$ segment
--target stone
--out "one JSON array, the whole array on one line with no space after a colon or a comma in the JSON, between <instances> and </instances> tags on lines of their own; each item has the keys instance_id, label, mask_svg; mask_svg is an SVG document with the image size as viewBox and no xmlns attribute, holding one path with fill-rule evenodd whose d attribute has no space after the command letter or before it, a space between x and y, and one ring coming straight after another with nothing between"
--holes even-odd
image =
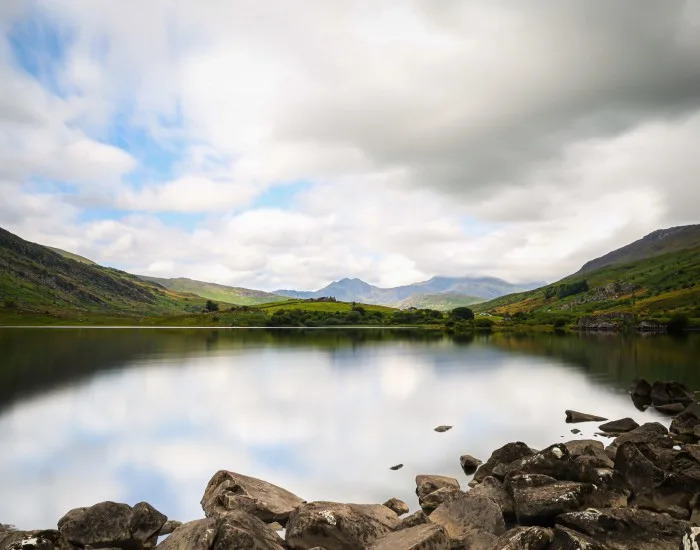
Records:
<instances>
[{"instance_id":1,"label":"stone","mask_svg":"<svg viewBox=\"0 0 700 550\"><path fill-rule=\"evenodd\" d=\"M160 530L158 534L159 537L171 534L173 531L182 525L182 522L175 520L167 520Z\"/></svg>"},{"instance_id":2,"label":"stone","mask_svg":"<svg viewBox=\"0 0 700 550\"><path fill-rule=\"evenodd\" d=\"M423 524L389 534L379 539L369 546L367 550L450 550L450 541L445 530L441 526L433 524Z\"/></svg>"},{"instance_id":3,"label":"stone","mask_svg":"<svg viewBox=\"0 0 700 550\"><path fill-rule=\"evenodd\" d=\"M549 545L554 541L554 535L552 529L537 526L525 527L520 526L510 530L498 538L496 542L490 549L494 550L542 550L549 549Z\"/></svg>"},{"instance_id":4,"label":"stone","mask_svg":"<svg viewBox=\"0 0 700 550\"><path fill-rule=\"evenodd\" d=\"M225 514L232 511L244 511L268 523L276 521L284 526L290 514L304 502L301 498L286 490L271 483L255 478L220 469L210 480L204 492L201 502L202 507L207 517L213 517Z\"/></svg>"},{"instance_id":5,"label":"stone","mask_svg":"<svg viewBox=\"0 0 700 550\"><path fill-rule=\"evenodd\" d=\"M485 477L494 475L494 469L500 465L508 465L514 461L529 456L531 456L535 453L523 442L509 443L498 449L493 452L487 462L480 466L474 475L474 481L481 482Z\"/></svg>"},{"instance_id":6,"label":"stone","mask_svg":"<svg viewBox=\"0 0 700 550\"><path fill-rule=\"evenodd\" d=\"M646 423L631 431L620 435L613 440L608 446L605 451L608 456L614 460L617 449L621 444L627 442L651 444L670 449L674 444L672 440L668 438L668 430L660 423L652 422L654 423Z\"/></svg>"},{"instance_id":7,"label":"stone","mask_svg":"<svg viewBox=\"0 0 700 550\"><path fill-rule=\"evenodd\" d=\"M651 384L645 379L641 378L642 379L635 379L629 391L630 395L641 397L647 397L651 398L652 388Z\"/></svg>"},{"instance_id":8,"label":"stone","mask_svg":"<svg viewBox=\"0 0 700 550\"><path fill-rule=\"evenodd\" d=\"M655 406L654 409L659 412L670 416L674 416L682 412L686 409L686 405L679 403L669 403L671 404Z\"/></svg>"},{"instance_id":9,"label":"stone","mask_svg":"<svg viewBox=\"0 0 700 550\"><path fill-rule=\"evenodd\" d=\"M560 515L556 519L556 526L571 529L589 537L599 543L607 546L612 550L677 550L679 543L689 524L688 522L674 519L666 514L660 514L636 508L620 508L590 509L584 511L572 512Z\"/></svg>"},{"instance_id":10,"label":"stone","mask_svg":"<svg viewBox=\"0 0 700 550\"><path fill-rule=\"evenodd\" d=\"M419 525L425 524L430 522L429 518L427 514L421 510L416 512L403 518L400 523L396 530L400 530L405 529Z\"/></svg>"},{"instance_id":11,"label":"stone","mask_svg":"<svg viewBox=\"0 0 700 550\"><path fill-rule=\"evenodd\" d=\"M79 508L69 511L58 523L59 532L72 544L80 547L91 546L100 548L111 547L149 548L156 546L158 534L168 518L146 503L140 503L131 508L130 505L106 501L87 508Z\"/></svg>"},{"instance_id":12,"label":"stone","mask_svg":"<svg viewBox=\"0 0 700 550\"><path fill-rule=\"evenodd\" d=\"M441 425L437 427L433 430L439 433L443 433L451 429L452 429L453 426L443 425Z\"/></svg>"},{"instance_id":13,"label":"stone","mask_svg":"<svg viewBox=\"0 0 700 550\"><path fill-rule=\"evenodd\" d=\"M605 448L602 442L595 440L575 440L563 444L577 463L592 463L588 458L597 458L596 467L603 468L612 468L614 465L613 461L605 452ZM579 457L585 457L587 459L579 460Z\"/></svg>"},{"instance_id":14,"label":"stone","mask_svg":"<svg viewBox=\"0 0 700 550\"><path fill-rule=\"evenodd\" d=\"M363 548L394 531L399 526L400 522L395 512L382 505L358 504L345 504L319 501L303 504L290 515L286 528L286 542L289 548L305 550L319 545L329 550L344 550L348 548Z\"/></svg>"},{"instance_id":15,"label":"stone","mask_svg":"<svg viewBox=\"0 0 700 550\"><path fill-rule=\"evenodd\" d=\"M669 381L658 381L653 384L650 396L653 406L666 405L673 403L681 403L687 405L693 401L693 396L689 389L684 385L677 382Z\"/></svg>"},{"instance_id":16,"label":"stone","mask_svg":"<svg viewBox=\"0 0 700 550\"><path fill-rule=\"evenodd\" d=\"M669 430L672 433L683 435L693 435L696 426L700 425L700 419L692 413L688 411L684 411L677 415L672 421Z\"/></svg>"},{"instance_id":17,"label":"stone","mask_svg":"<svg viewBox=\"0 0 700 550\"><path fill-rule=\"evenodd\" d=\"M482 461L470 455L462 455L460 458L460 464L463 470L466 475L471 475L475 473L478 468L482 463Z\"/></svg>"},{"instance_id":18,"label":"stone","mask_svg":"<svg viewBox=\"0 0 700 550\"><path fill-rule=\"evenodd\" d=\"M404 465L402 464L396 464L398 465L391 466L390 469L395 471L400 469L403 468Z\"/></svg>"},{"instance_id":19,"label":"stone","mask_svg":"<svg viewBox=\"0 0 700 550\"><path fill-rule=\"evenodd\" d=\"M416 485L416 494L420 500L427 496L429 494L443 488L449 488L459 490L460 488L459 482L454 478L437 475L417 475L415 479Z\"/></svg>"},{"instance_id":20,"label":"stone","mask_svg":"<svg viewBox=\"0 0 700 550\"><path fill-rule=\"evenodd\" d=\"M541 474L549 476L559 480L578 480L577 468L567 448L564 444L555 444L532 455L512 462L507 468L507 472L506 476L521 474Z\"/></svg>"},{"instance_id":21,"label":"stone","mask_svg":"<svg viewBox=\"0 0 700 550\"><path fill-rule=\"evenodd\" d=\"M554 539L549 550L609 550L610 547L598 542L587 536L567 528L560 526L556 526L554 530Z\"/></svg>"},{"instance_id":22,"label":"stone","mask_svg":"<svg viewBox=\"0 0 700 550\"><path fill-rule=\"evenodd\" d=\"M0 531L0 550L73 550L74 547L63 537L59 531L53 530L18 531L13 528L11 529L4 526Z\"/></svg>"},{"instance_id":23,"label":"stone","mask_svg":"<svg viewBox=\"0 0 700 550\"><path fill-rule=\"evenodd\" d=\"M495 535L479 530L469 530L461 542L461 546L458 545L458 548L463 548L466 550L493 550L498 539Z\"/></svg>"},{"instance_id":24,"label":"stone","mask_svg":"<svg viewBox=\"0 0 700 550\"><path fill-rule=\"evenodd\" d=\"M629 417L618 420L608 422L599 426L599 428L602 432L611 433L625 433L630 431L639 427L639 424Z\"/></svg>"},{"instance_id":25,"label":"stone","mask_svg":"<svg viewBox=\"0 0 700 550\"><path fill-rule=\"evenodd\" d=\"M505 532L505 523L499 506L490 499L481 495L474 495L469 493L455 492L446 499L430 516L430 521L443 526L453 544L461 542L470 530L478 530L498 536Z\"/></svg>"},{"instance_id":26,"label":"stone","mask_svg":"<svg viewBox=\"0 0 700 550\"><path fill-rule=\"evenodd\" d=\"M577 428L573 428L575 429L571 429L571 433L574 434L580 434L581 432L581 430Z\"/></svg>"},{"instance_id":27,"label":"stone","mask_svg":"<svg viewBox=\"0 0 700 550\"><path fill-rule=\"evenodd\" d=\"M566 512L578 510L582 505L586 496L593 491L593 485L567 481L558 481L547 476L534 476L526 474L512 477L506 485L513 498L518 523L522 525L547 525L553 523L553 519L558 515Z\"/></svg>"},{"instance_id":28,"label":"stone","mask_svg":"<svg viewBox=\"0 0 700 550\"><path fill-rule=\"evenodd\" d=\"M688 526L684 534L679 547L679 550L696 550L700 549L700 527L694 526Z\"/></svg>"},{"instance_id":29,"label":"stone","mask_svg":"<svg viewBox=\"0 0 700 550\"><path fill-rule=\"evenodd\" d=\"M418 499L422 510L426 513L429 514L445 501L445 499L454 493L461 493L460 489L455 489L451 487L443 487L430 493L424 497Z\"/></svg>"},{"instance_id":30,"label":"stone","mask_svg":"<svg viewBox=\"0 0 700 550\"><path fill-rule=\"evenodd\" d=\"M512 497L501 482L496 478L489 476L483 480L483 482L468 492L471 494L482 495L494 501L499 507L506 521L515 520L515 510Z\"/></svg>"},{"instance_id":31,"label":"stone","mask_svg":"<svg viewBox=\"0 0 700 550\"><path fill-rule=\"evenodd\" d=\"M571 410L565 410L566 418L566 423L576 423L598 421L604 421L609 420L606 418L586 413L583 413Z\"/></svg>"},{"instance_id":32,"label":"stone","mask_svg":"<svg viewBox=\"0 0 700 550\"><path fill-rule=\"evenodd\" d=\"M404 502L396 498L391 498L382 505L386 507L393 511L399 516L409 513L409 506Z\"/></svg>"},{"instance_id":33,"label":"stone","mask_svg":"<svg viewBox=\"0 0 700 550\"><path fill-rule=\"evenodd\" d=\"M622 474L636 494L651 492L657 484L662 482L665 477L665 472L656 466L642 454L634 443L630 442L626 442L619 447L616 454L615 463L615 469Z\"/></svg>"}]
</instances>

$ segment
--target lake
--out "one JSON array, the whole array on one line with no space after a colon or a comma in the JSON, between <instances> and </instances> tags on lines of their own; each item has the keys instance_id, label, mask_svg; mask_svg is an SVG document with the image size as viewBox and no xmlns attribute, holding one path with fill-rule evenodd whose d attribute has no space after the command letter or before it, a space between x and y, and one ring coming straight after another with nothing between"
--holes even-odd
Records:
<instances>
[{"instance_id":1,"label":"lake","mask_svg":"<svg viewBox=\"0 0 700 550\"><path fill-rule=\"evenodd\" d=\"M465 488L469 479L460 469L459 456L468 453L485 460L495 448L517 439L537 448L573 438L563 410L574 409L615 419L630 416L639 422L661 419L653 412L637 412L626 392L632 378L675 379L700 389L700 336L536 335L493 334L455 340L440 333L398 330L336 330L0 328L0 522L16 524L19 528L51 528L68 509L108 500L134 504L145 499L173 519L184 521L204 516L198 502L211 475L222 468L274 482L306 499L381 503L391 497L402 498L415 511L414 476L423 473L455 476ZM592 438L598 424L576 424L583 432L579 437ZM444 434L432 430L443 423L455 427ZM405 463L405 468L391 472L390 465Z\"/></svg>"}]
</instances>

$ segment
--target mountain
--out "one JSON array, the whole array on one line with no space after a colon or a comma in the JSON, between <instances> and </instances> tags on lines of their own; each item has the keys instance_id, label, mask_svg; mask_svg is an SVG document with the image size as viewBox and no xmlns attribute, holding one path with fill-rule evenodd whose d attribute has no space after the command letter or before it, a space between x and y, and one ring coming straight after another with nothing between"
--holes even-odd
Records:
<instances>
[{"instance_id":1,"label":"mountain","mask_svg":"<svg viewBox=\"0 0 700 550\"><path fill-rule=\"evenodd\" d=\"M216 301L221 301L239 305L254 305L275 302L285 299L283 296L261 291L238 287L234 287L184 278L161 278L139 275L138 277L143 280L158 284L164 287L175 291L194 294L209 299Z\"/></svg>"},{"instance_id":2,"label":"mountain","mask_svg":"<svg viewBox=\"0 0 700 550\"><path fill-rule=\"evenodd\" d=\"M74 260L44 246L26 241L0 227L0 309L28 312L52 313L59 311L77 311L126 315L160 315L182 313L189 311L200 310L205 300L196 296L179 293L139 279L135 276L118 270Z\"/></svg>"},{"instance_id":3,"label":"mountain","mask_svg":"<svg viewBox=\"0 0 700 550\"><path fill-rule=\"evenodd\" d=\"M515 285L494 277L447 277L437 276L425 281L408 285L389 288L378 287L356 278L352 279L347 278L333 282L327 286L317 291L278 290L273 293L294 298L307 298L334 297L338 300L390 306L395 307L412 307L402 301L417 295L447 294L453 297L459 295L476 301L498 297L506 294L534 288L539 284L531 284ZM450 303L446 298L445 303Z\"/></svg>"},{"instance_id":4,"label":"mountain","mask_svg":"<svg viewBox=\"0 0 700 550\"><path fill-rule=\"evenodd\" d=\"M74 253L69 252L61 249L43 245L48 249L53 251L59 254L65 258L71 259L85 264L92 265L98 265L97 263L89 259Z\"/></svg>"},{"instance_id":5,"label":"mountain","mask_svg":"<svg viewBox=\"0 0 700 550\"><path fill-rule=\"evenodd\" d=\"M473 309L499 314L529 313L555 315L582 315L625 312L638 314L643 317L667 317L676 313L686 314L691 317L700 317L700 226L693 225L656 231L637 241L603 256L587 262L579 271L555 283L528 292L512 294L476 305Z\"/></svg>"},{"instance_id":6,"label":"mountain","mask_svg":"<svg viewBox=\"0 0 700 550\"><path fill-rule=\"evenodd\" d=\"M486 301L482 298L447 292L442 293L424 294L415 294L408 297L395 303L394 306L403 309L414 307L420 309L431 309L443 311L451 310L457 307L468 306Z\"/></svg>"}]
</instances>

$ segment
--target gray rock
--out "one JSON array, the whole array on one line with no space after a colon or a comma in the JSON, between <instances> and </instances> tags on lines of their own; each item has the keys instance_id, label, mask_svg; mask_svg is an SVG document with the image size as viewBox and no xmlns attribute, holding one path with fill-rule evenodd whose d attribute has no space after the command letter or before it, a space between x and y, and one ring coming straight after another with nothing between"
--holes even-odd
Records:
<instances>
[{"instance_id":1,"label":"gray rock","mask_svg":"<svg viewBox=\"0 0 700 550\"><path fill-rule=\"evenodd\" d=\"M461 493L460 489L455 489L451 487L443 487L430 493L424 497L420 498L419 501L422 511L429 514L445 501L448 497L454 493Z\"/></svg>"},{"instance_id":2,"label":"gray rock","mask_svg":"<svg viewBox=\"0 0 700 550\"><path fill-rule=\"evenodd\" d=\"M498 538L496 542L491 548L491 550L543 550L548 549L554 538L553 530L542 527L533 526L531 527L517 527L508 531L508 532Z\"/></svg>"},{"instance_id":3,"label":"gray rock","mask_svg":"<svg viewBox=\"0 0 700 550\"><path fill-rule=\"evenodd\" d=\"M363 548L395 530L400 523L396 513L382 505L354 504L344 504L329 502L311 502L298 507L290 516L286 528L286 541L289 548L305 550L317 546L322 546L328 550L344 550L348 548Z\"/></svg>"},{"instance_id":4,"label":"gray rock","mask_svg":"<svg viewBox=\"0 0 700 550\"><path fill-rule=\"evenodd\" d=\"M475 473L478 468L482 463L482 461L470 455L462 455L460 458L460 464L463 470L466 475L471 475Z\"/></svg>"},{"instance_id":5,"label":"gray rock","mask_svg":"<svg viewBox=\"0 0 700 550\"><path fill-rule=\"evenodd\" d=\"M565 410L566 418L566 423L576 423L598 421L604 421L609 420L606 418L586 413L583 413L571 410Z\"/></svg>"},{"instance_id":6,"label":"gray rock","mask_svg":"<svg viewBox=\"0 0 700 550\"><path fill-rule=\"evenodd\" d=\"M409 513L409 506L404 502L396 498L391 498L382 505L386 507L393 511L399 516Z\"/></svg>"},{"instance_id":7,"label":"gray rock","mask_svg":"<svg viewBox=\"0 0 700 550\"><path fill-rule=\"evenodd\" d=\"M400 469L403 468L404 465L402 464L396 464L398 465L391 466L390 469L395 471Z\"/></svg>"},{"instance_id":8,"label":"gray rock","mask_svg":"<svg viewBox=\"0 0 700 550\"><path fill-rule=\"evenodd\" d=\"M422 503L427 495L440 489L445 488L456 490L460 489L459 482L454 478L436 475L417 475L415 479L416 485L416 494L422 507Z\"/></svg>"},{"instance_id":9,"label":"gray rock","mask_svg":"<svg viewBox=\"0 0 700 550\"><path fill-rule=\"evenodd\" d=\"M602 432L611 433L625 433L630 431L639 427L639 424L635 422L632 418L625 418L609 422L608 422L599 426L599 428Z\"/></svg>"},{"instance_id":10,"label":"gray rock","mask_svg":"<svg viewBox=\"0 0 700 550\"><path fill-rule=\"evenodd\" d=\"M494 469L501 465L506 466L515 461L524 457L531 456L535 453L523 442L509 443L494 451L486 463L480 466L474 475L474 481L481 482L486 477L494 475Z\"/></svg>"},{"instance_id":11,"label":"gray rock","mask_svg":"<svg viewBox=\"0 0 700 550\"><path fill-rule=\"evenodd\" d=\"M501 482L496 478L489 476L483 480L483 482L469 491L470 494L485 496L495 502L499 507L506 521L515 520L515 510L512 497Z\"/></svg>"},{"instance_id":12,"label":"gray rock","mask_svg":"<svg viewBox=\"0 0 700 550\"><path fill-rule=\"evenodd\" d=\"M641 397L651 397L652 390L652 386L647 380L643 379L635 379L629 391L630 395Z\"/></svg>"},{"instance_id":13,"label":"gray rock","mask_svg":"<svg viewBox=\"0 0 700 550\"><path fill-rule=\"evenodd\" d=\"M0 550L73 550L74 547L62 536L60 532L53 530L18 531L14 529L5 528L0 531Z\"/></svg>"},{"instance_id":14,"label":"gray rock","mask_svg":"<svg viewBox=\"0 0 700 550\"><path fill-rule=\"evenodd\" d=\"M665 405L672 403L678 403L689 404L693 399L692 392L684 385L677 382L658 381L653 384L650 397L654 406Z\"/></svg>"},{"instance_id":15,"label":"gray rock","mask_svg":"<svg viewBox=\"0 0 700 550\"><path fill-rule=\"evenodd\" d=\"M664 471L657 467L642 454L634 443L630 442L626 442L619 447L616 454L615 463L615 469L623 475L625 479L636 493L647 493L653 490L658 483L662 482L665 476Z\"/></svg>"},{"instance_id":16,"label":"gray rock","mask_svg":"<svg viewBox=\"0 0 700 550\"><path fill-rule=\"evenodd\" d=\"M654 423L646 423L635 429L629 432L622 434L613 440L605 451L608 456L614 460L618 447L626 442L652 444L664 448L669 448L673 447L674 443L668 436L668 430L660 423L652 422Z\"/></svg>"},{"instance_id":17,"label":"gray rock","mask_svg":"<svg viewBox=\"0 0 700 550\"><path fill-rule=\"evenodd\" d=\"M681 403L669 403L671 404L655 406L654 409L659 412L670 416L674 416L682 412L686 409L686 405Z\"/></svg>"},{"instance_id":18,"label":"gray rock","mask_svg":"<svg viewBox=\"0 0 700 550\"><path fill-rule=\"evenodd\" d=\"M443 433L451 429L452 429L453 426L443 425L441 425L437 427L433 430L439 433Z\"/></svg>"},{"instance_id":19,"label":"gray rock","mask_svg":"<svg viewBox=\"0 0 700 550\"><path fill-rule=\"evenodd\" d=\"M452 543L459 543L463 540L470 530L480 530L498 536L505 532L505 523L500 509L497 504L490 499L480 495L473 495L469 493L454 492L430 515L431 522L441 525L445 528Z\"/></svg>"},{"instance_id":20,"label":"gray rock","mask_svg":"<svg viewBox=\"0 0 700 550\"><path fill-rule=\"evenodd\" d=\"M167 520L166 516L162 514L146 503L139 503L132 508L128 505L108 501L100 503L88 508L80 508L69 511L58 523L59 531L71 544L82 547L89 546L100 548L114 547L137 548L151 548L155 546L159 532Z\"/></svg>"},{"instance_id":21,"label":"gray rock","mask_svg":"<svg viewBox=\"0 0 700 550\"><path fill-rule=\"evenodd\" d=\"M268 523L276 521L284 526L292 511L305 502L301 498L286 490L271 483L225 470L221 470L214 475L209 482L202 497L201 504L207 517L213 517L225 514L231 511L244 511Z\"/></svg>"},{"instance_id":22,"label":"gray rock","mask_svg":"<svg viewBox=\"0 0 700 550\"><path fill-rule=\"evenodd\" d=\"M556 444L540 451L533 455L515 461L508 466L506 476L521 474L541 474L553 477L560 480L578 480L578 474L577 468L566 446L562 444Z\"/></svg>"},{"instance_id":23,"label":"gray rock","mask_svg":"<svg viewBox=\"0 0 700 550\"><path fill-rule=\"evenodd\" d=\"M571 433L573 434L577 434L581 433L581 430L577 428L573 428L572 430L571 428Z\"/></svg>"},{"instance_id":24,"label":"gray rock","mask_svg":"<svg viewBox=\"0 0 700 550\"><path fill-rule=\"evenodd\" d=\"M167 520L159 532L157 536L163 536L171 534L174 530L183 525L182 522L175 520Z\"/></svg>"},{"instance_id":25,"label":"gray rock","mask_svg":"<svg viewBox=\"0 0 700 550\"><path fill-rule=\"evenodd\" d=\"M413 527L392 533L376 541L368 547L368 550L450 550L450 541L445 530L441 526L433 524L425 524Z\"/></svg>"},{"instance_id":26,"label":"gray rock","mask_svg":"<svg viewBox=\"0 0 700 550\"><path fill-rule=\"evenodd\" d=\"M674 519L666 514L659 514L636 508L607 508L605 509L589 509L585 511L573 512L560 515L556 519L556 525L568 528L583 534L602 544L606 545L612 550L677 550L679 543L690 523Z\"/></svg>"},{"instance_id":27,"label":"gray rock","mask_svg":"<svg viewBox=\"0 0 700 550\"><path fill-rule=\"evenodd\" d=\"M694 435L694 431L696 426L700 425L700 420L694 413L687 411L682 412L673 419L669 428L670 432L682 435Z\"/></svg>"},{"instance_id":28,"label":"gray rock","mask_svg":"<svg viewBox=\"0 0 700 550\"><path fill-rule=\"evenodd\" d=\"M537 475L522 475L513 477L507 482L507 487L513 498L518 523L524 525L551 524L553 518L562 513L578 510L584 502L586 496L593 492L593 485L567 481L558 481L547 476Z\"/></svg>"}]
</instances>

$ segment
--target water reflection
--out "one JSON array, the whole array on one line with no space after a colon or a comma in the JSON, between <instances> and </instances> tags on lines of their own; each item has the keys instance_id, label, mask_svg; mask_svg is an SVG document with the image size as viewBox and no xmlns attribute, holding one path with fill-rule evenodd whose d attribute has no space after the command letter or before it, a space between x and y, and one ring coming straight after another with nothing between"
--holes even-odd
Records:
<instances>
[{"instance_id":1,"label":"water reflection","mask_svg":"<svg viewBox=\"0 0 700 550\"><path fill-rule=\"evenodd\" d=\"M485 336L457 343L437 333L386 331L291 331L46 329L0 329L0 442L0 521L28 528L51 527L67 509L108 499L133 503L146 499L174 519L187 520L202 516L199 499L209 477L221 467L273 481L306 498L378 503L396 495L416 508L413 479L418 472L452 475L467 485L457 459L466 452L482 458L507 441L522 440L537 448L571 436L562 412L569 407L613 418L631 416L641 423L654 414L638 412L621 389L638 374L692 381L691 357L697 357L699 337L678 344L662 339ZM440 423L456 426L442 435L431 430ZM583 424L581 437L591 437L596 426ZM405 463L403 470L389 471L389 465Z\"/></svg>"}]
</instances>

